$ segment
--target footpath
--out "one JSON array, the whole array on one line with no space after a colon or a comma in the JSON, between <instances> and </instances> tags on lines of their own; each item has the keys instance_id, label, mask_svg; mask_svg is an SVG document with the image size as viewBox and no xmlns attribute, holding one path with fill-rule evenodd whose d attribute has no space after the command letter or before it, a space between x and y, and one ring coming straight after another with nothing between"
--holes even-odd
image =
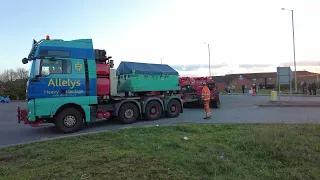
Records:
<instances>
[{"instance_id":1,"label":"footpath","mask_svg":"<svg viewBox=\"0 0 320 180\"><path fill-rule=\"evenodd\" d=\"M313 101L274 101L276 102L272 101L269 101L263 104L259 104L258 106L263 107L320 107L320 100L319 102Z\"/></svg>"},{"instance_id":2,"label":"footpath","mask_svg":"<svg viewBox=\"0 0 320 180\"><path fill-rule=\"evenodd\" d=\"M307 98L320 97L320 94L314 95L308 95L296 94L292 94L292 97L305 97ZM253 96L252 94L246 93L245 94L239 93L230 94L222 93L218 94L221 95L226 95L224 96L231 95L242 95L249 96ZM271 96L271 94L260 94L258 93L254 96ZM284 94L280 94L281 98L283 96L290 96L290 94L286 94L288 93Z\"/></svg>"},{"instance_id":3,"label":"footpath","mask_svg":"<svg viewBox=\"0 0 320 180\"><path fill-rule=\"evenodd\" d=\"M277 96L277 101L271 101L271 95L269 94L257 94L254 96L251 94L241 94L243 93L227 94L223 93L222 96L231 96L235 95L239 96L240 95L246 97L253 97L251 98L257 97L261 97L258 99L261 99L259 103L256 104L257 106L262 107L320 107L320 96L318 95L308 95L294 94L293 93L291 97L290 94L280 94L280 101Z\"/></svg>"}]
</instances>

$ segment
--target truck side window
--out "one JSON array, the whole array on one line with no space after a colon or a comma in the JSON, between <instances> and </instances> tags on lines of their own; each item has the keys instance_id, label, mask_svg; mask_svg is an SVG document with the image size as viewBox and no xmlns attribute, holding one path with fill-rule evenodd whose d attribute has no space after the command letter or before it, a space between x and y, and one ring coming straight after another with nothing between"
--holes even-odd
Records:
<instances>
[{"instance_id":1,"label":"truck side window","mask_svg":"<svg viewBox=\"0 0 320 180\"><path fill-rule=\"evenodd\" d=\"M71 74L72 72L72 65L71 60L63 60L63 66L62 71L63 69L63 74Z\"/></svg>"},{"instance_id":2,"label":"truck side window","mask_svg":"<svg viewBox=\"0 0 320 180\"><path fill-rule=\"evenodd\" d=\"M69 60L62 60L50 61L47 59L42 59L41 62L40 71L41 69L41 76L47 76L51 74L70 74L71 72L71 61Z\"/></svg>"}]
</instances>

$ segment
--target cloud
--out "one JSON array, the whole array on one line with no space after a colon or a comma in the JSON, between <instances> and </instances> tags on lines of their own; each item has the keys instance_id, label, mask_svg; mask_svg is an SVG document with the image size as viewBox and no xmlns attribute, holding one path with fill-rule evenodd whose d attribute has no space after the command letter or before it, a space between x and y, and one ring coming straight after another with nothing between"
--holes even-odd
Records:
<instances>
[{"instance_id":1,"label":"cloud","mask_svg":"<svg viewBox=\"0 0 320 180\"><path fill-rule=\"evenodd\" d=\"M320 66L320 61L304 60L297 60L296 62L297 66ZM293 66L294 64L293 60L292 62L286 62L280 64L283 66Z\"/></svg>"},{"instance_id":2,"label":"cloud","mask_svg":"<svg viewBox=\"0 0 320 180\"><path fill-rule=\"evenodd\" d=\"M239 64L239 68L250 69L256 69L265 68L265 69L278 66L291 66L291 68L294 64L293 61L291 62L284 62L277 64L245 64ZM314 66L320 66L320 61L304 60L298 60L300 61L296 61L297 65L298 66L302 66L304 67L309 66L307 67Z\"/></svg>"},{"instance_id":3,"label":"cloud","mask_svg":"<svg viewBox=\"0 0 320 180\"><path fill-rule=\"evenodd\" d=\"M173 68L178 71L196 71L201 68L208 68L208 65L204 64L193 64L191 65L169 65ZM224 64L219 64L209 66L214 69L219 68L225 67L229 65L222 63Z\"/></svg>"},{"instance_id":4,"label":"cloud","mask_svg":"<svg viewBox=\"0 0 320 180\"><path fill-rule=\"evenodd\" d=\"M239 68L267 68L273 65L267 64L239 64Z\"/></svg>"}]
</instances>

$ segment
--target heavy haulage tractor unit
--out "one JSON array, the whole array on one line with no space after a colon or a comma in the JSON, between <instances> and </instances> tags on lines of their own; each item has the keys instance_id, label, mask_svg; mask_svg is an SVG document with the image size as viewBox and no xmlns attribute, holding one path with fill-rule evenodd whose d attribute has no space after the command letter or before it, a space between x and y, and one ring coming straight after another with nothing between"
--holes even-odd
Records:
<instances>
[{"instance_id":1,"label":"heavy haulage tractor unit","mask_svg":"<svg viewBox=\"0 0 320 180\"><path fill-rule=\"evenodd\" d=\"M161 64L152 64L129 62L121 62L117 70L113 69L114 64L111 56L106 56L106 51L94 49L93 44L91 39L82 39L69 41L59 40L52 40L48 36L38 42L34 40L29 56L22 60L23 64L31 63L29 77L27 81L27 109L18 108L18 122L22 121L26 124L33 126L37 126L42 123L53 123L62 131L66 133L74 132L79 130L87 123L115 118L125 124L133 123L141 119L154 120L164 117L174 118L183 112L183 104L181 98L181 89L179 85L178 72L169 66Z\"/></svg>"},{"instance_id":2,"label":"heavy haulage tractor unit","mask_svg":"<svg viewBox=\"0 0 320 180\"><path fill-rule=\"evenodd\" d=\"M181 86L182 92L182 99L185 107L187 107L190 105L194 105L198 106L202 104L202 82L206 82L210 91L210 107L216 108L220 108L221 103L220 101L219 94L217 90L218 86L213 80L212 78L208 77L179 77L179 85Z\"/></svg>"}]
</instances>

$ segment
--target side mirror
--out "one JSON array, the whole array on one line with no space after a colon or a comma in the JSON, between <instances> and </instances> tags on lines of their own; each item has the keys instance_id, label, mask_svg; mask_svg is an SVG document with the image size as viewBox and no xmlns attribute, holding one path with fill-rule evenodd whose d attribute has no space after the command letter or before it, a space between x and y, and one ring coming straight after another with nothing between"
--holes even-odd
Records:
<instances>
[{"instance_id":1,"label":"side mirror","mask_svg":"<svg viewBox=\"0 0 320 180\"><path fill-rule=\"evenodd\" d=\"M27 58L23 58L22 61L23 64L27 64L28 63L28 59Z\"/></svg>"}]
</instances>

